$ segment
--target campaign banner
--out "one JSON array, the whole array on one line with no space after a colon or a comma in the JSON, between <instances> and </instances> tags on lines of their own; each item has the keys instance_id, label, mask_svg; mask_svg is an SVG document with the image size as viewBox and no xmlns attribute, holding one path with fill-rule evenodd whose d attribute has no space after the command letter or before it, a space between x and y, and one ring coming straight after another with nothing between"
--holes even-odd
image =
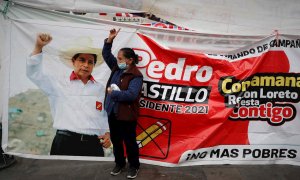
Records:
<instances>
[{"instance_id":1,"label":"campaign banner","mask_svg":"<svg viewBox=\"0 0 300 180\"><path fill-rule=\"evenodd\" d=\"M146 33L132 28L124 27L113 42L112 53L117 57L118 50L123 47L131 47L139 57L138 69L143 73L144 79L140 102L140 115L138 121L136 138L142 162L167 166L182 166L208 164L272 164L279 163L299 165L300 126L299 107L300 68L299 64L300 50L300 36L284 35L271 36L239 49L223 54L215 54L196 51L197 47L193 48L189 51L167 45ZM52 42L43 49L43 70L47 73L58 78L69 76L72 71L72 67L67 65L62 59L61 52L68 44L79 41L83 36L91 39L94 45L101 49L111 27L110 25L65 24L57 22L38 22L30 21L20 22L14 21L11 25L11 32L9 64L8 93L7 116L2 119L8 122L7 133L8 131L7 151L11 153L33 155L52 158L49 154L56 128L53 124L53 105L44 89L35 85L26 75L26 60L32 51L37 32L48 32L53 38ZM92 74L96 81L105 86L109 76L110 70L101 57L98 65L94 67ZM94 106L103 113L103 103L105 90L96 98L81 96L83 104L79 107L75 107L72 115L76 115L76 111L85 110L85 97L95 101ZM107 157L113 157L112 148L107 148L104 157L96 160L103 160ZM104 126L107 121L106 115L98 118Z\"/></svg>"},{"instance_id":2,"label":"campaign banner","mask_svg":"<svg viewBox=\"0 0 300 180\"><path fill-rule=\"evenodd\" d=\"M148 48L140 51L144 55L141 61L142 66L148 79L144 80L142 96L140 103L142 117L139 122L142 130L148 134L140 143L140 154L146 158L183 165L200 164L210 164L222 162L234 163L238 162L245 163L254 162L275 163L290 162L297 164L299 157L298 153L299 135L298 131L299 125L298 121L299 95L299 69L297 65L300 43L299 37L291 36L271 37L230 54L215 54L189 53L165 48L150 38L141 34L137 34L147 44ZM147 52L151 55L146 56Z\"/></svg>"}]
</instances>

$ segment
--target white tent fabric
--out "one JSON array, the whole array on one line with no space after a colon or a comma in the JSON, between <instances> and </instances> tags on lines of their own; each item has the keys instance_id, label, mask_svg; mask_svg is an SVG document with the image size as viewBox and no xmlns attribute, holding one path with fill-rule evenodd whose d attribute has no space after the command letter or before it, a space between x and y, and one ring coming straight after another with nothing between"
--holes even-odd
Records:
<instances>
[{"instance_id":1,"label":"white tent fabric","mask_svg":"<svg viewBox=\"0 0 300 180\"><path fill-rule=\"evenodd\" d=\"M58 1L54 0L50 1L40 0L30 0L22 1L16 0L18 1L12 1L19 4L20 4L38 8L50 10L55 10L81 12L105 12L109 13L118 12L140 12L140 11L123 8L116 6L112 6L111 4L107 5L105 5L109 3L103 3L98 1L92 0L80 1L74 0Z\"/></svg>"},{"instance_id":2,"label":"white tent fabric","mask_svg":"<svg viewBox=\"0 0 300 180\"><path fill-rule=\"evenodd\" d=\"M171 1L157 1L151 10L151 12L176 24L194 29L201 32L239 34L251 34L256 35L260 34L265 35L276 29L283 33L298 34L300 27L300 2L296 0L290 0L286 1L280 0L264 0L250 1L228 0L216 0L212 1L202 0L195 0L186 2L178 0Z\"/></svg>"},{"instance_id":3,"label":"white tent fabric","mask_svg":"<svg viewBox=\"0 0 300 180\"><path fill-rule=\"evenodd\" d=\"M8 113L4 113L2 112L7 112L7 106L4 104L8 104L8 99L5 97L8 97L8 87L9 79L8 80L9 73L9 69L6 67L9 67L10 61L10 53L8 53L10 48L10 37L11 39L10 32L10 22L5 20L3 16L0 16L0 22L1 26L0 31L0 78L0 85L1 83L0 89L1 93L0 94L0 124L2 121L2 124L5 128L7 125L7 121L3 121L1 120L7 118ZM2 140L6 140L8 138L7 133L4 132L8 129L3 129L4 133L3 132L2 139Z\"/></svg>"},{"instance_id":4,"label":"white tent fabric","mask_svg":"<svg viewBox=\"0 0 300 180\"><path fill-rule=\"evenodd\" d=\"M205 33L194 31L180 31L176 30L160 29L149 27L124 23L121 23L110 21L87 17L81 16L72 15L67 13L62 13L55 11L31 7L22 5L17 3L10 5L7 15L7 17L11 19L16 21L29 22L39 20L42 24L44 20L45 21L52 21L65 23L66 22L74 23L93 24L109 24L113 26L124 27L129 28L134 30L138 30L150 36L156 40L170 46L169 48L182 49L187 49L191 50L190 46L196 47L198 48L193 50L199 52L214 53L227 53L238 49L242 47L250 44L254 42L262 39L271 34L271 32L264 36L260 35L249 35L251 36L243 35L228 35L220 33ZM197 44L197 46L191 45L193 44Z\"/></svg>"},{"instance_id":5,"label":"white tent fabric","mask_svg":"<svg viewBox=\"0 0 300 180\"><path fill-rule=\"evenodd\" d=\"M70 10L74 11L91 12L133 12L142 11L155 14L157 16L181 26L182 26L204 33L230 34L243 35L266 35L270 34L275 30L279 30L280 33L289 34L299 34L300 26L300 1L294 0L263 0L249 1L229 0L215 0L211 1L203 0L193 0L189 1L173 0L162 0L158 1L152 0L146 0L122 1L116 0L112 1L102 0L78 0L58 1L54 0L50 1L42 0L14 0L14 2L44 9Z\"/></svg>"}]
</instances>

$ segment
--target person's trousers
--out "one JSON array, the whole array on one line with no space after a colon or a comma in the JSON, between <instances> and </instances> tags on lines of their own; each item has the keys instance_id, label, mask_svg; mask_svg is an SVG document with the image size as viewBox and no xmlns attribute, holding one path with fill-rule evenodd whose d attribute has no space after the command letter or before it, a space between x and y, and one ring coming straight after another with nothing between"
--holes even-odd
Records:
<instances>
[{"instance_id":1,"label":"person's trousers","mask_svg":"<svg viewBox=\"0 0 300 180\"><path fill-rule=\"evenodd\" d=\"M117 120L115 114L111 113L108 118L110 131L111 140L113 144L113 150L115 158L115 163L120 166L122 167L126 165L126 162L124 154L124 149L123 142L124 142L126 149L126 153L127 157L130 167L133 167L138 169L140 165L139 158L139 149L136 140L136 130L137 122L135 121L125 121Z\"/></svg>"},{"instance_id":2,"label":"person's trousers","mask_svg":"<svg viewBox=\"0 0 300 180\"><path fill-rule=\"evenodd\" d=\"M81 156L104 156L104 153L102 145L99 140L97 136L98 135L86 135L64 130L57 130L56 134L52 143L50 154L51 155L60 155Z\"/></svg>"}]
</instances>

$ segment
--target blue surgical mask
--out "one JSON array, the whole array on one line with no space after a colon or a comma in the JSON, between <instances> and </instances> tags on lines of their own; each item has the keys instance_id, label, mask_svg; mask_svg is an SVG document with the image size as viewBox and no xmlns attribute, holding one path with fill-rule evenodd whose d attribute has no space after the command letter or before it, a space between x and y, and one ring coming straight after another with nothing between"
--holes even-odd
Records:
<instances>
[{"instance_id":1,"label":"blue surgical mask","mask_svg":"<svg viewBox=\"0 0 300 180\"><path fill-rule=\"evenodd\" d=\"M124 61L124 63L118 63L118 67L123 70L126 69L127 69L127 65Z\"/></svg>"}]
</instances>

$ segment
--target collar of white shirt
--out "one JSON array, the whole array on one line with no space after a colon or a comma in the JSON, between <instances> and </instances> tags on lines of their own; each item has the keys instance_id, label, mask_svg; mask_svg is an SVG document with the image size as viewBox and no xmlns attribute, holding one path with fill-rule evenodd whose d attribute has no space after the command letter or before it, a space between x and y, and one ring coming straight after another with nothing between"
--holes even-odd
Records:
<instances>
[{"instance_id":1,"label":"collar of white shirt","mask_svg":"<svg viewBox=\"0 0 300 180\"><path fill-rule=\"evenodd\" d=\"M77 80L81 79L76 75L74 71L73 70L70 76L70 81ZM96 81L92 75L91 74L89 80L93 82L94 84Z\"/></svg>"}]
</instances>

